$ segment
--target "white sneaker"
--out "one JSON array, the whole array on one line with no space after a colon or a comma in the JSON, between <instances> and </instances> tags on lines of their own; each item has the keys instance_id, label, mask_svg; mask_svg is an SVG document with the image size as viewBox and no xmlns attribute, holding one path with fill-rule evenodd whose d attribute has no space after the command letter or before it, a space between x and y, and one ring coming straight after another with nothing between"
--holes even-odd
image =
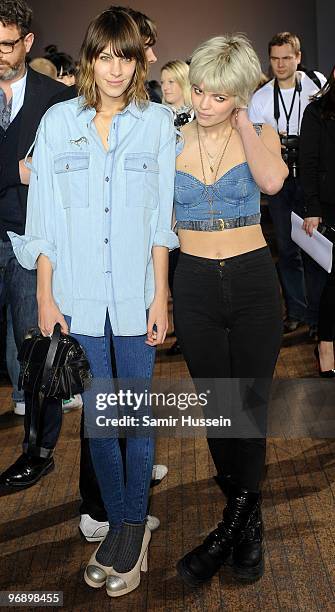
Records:
<instances>
[{"instance_id":1,"label":"white sneaker","mask_svg":"<svg viewBox=\"0 0 335 612\"><path fill-rule=\"evenodd\" d=\"M156 517L151 515L147 515L147 520L146 518L147 525L151 532L152 532L158 529L160 525L160 520Z\"/></svg>"},{"instance_id":2,"label":"white sneaker","mask_svg":"<svg viewBox=\"0 0 335 612\"><path fill-rule=\"evenodd\" d=\"M156 485L158 484L164 479L168 472L168 470L167 466L159 464L155 465L153 465L152 474L152 479L153 483L152 484Z\"/></svg>"},{"instance_id":3,"label":"white sneaker","mask_svg":"<svg viewBox=\"0 0 335 612\"><path fill-rule=\"evenodd\" d=\"M76 394L68 400L63 400L62 405L62 409L63 413L66 413L71 411L72 410L81 408L83 405L82 398L80 394Z\"/></svg>"},{"instance_id":4,"label":"white sneaker","mask_svg":"<svg viewBox=\"0 0 335 612\"><path fill-rule=\"evenodd\" d=\"M21 416L25 416L25 402L16 402L14 405L14 413L17 415Z\"/></svg>"},{"instance_id":5,"label":"white sneaker","mask_svg":"<svg viewBox=\"0 0 335 612\"><path fill-rule=\"evenodd\" d=\"M103 540L107 534L109 529L109 522L99 522L93 519L87 514L82 514L80 520L79 529L82 534L88 542L95 542Z\"/></svg>"},{"instance_id":6,"label":"white sneaker","mask_svg":"<svg viewBox=\"0 0 335 612\"><path fill-rule=\"evenodd\" d=\"M82 534L88 542L95 542L102 541L108 533L109 527L109 522L99 522L93 519L87 514L82 514L80 520L79 529ZM160 521L158 518L151 515L147 515L147 525L151 532L156 530L160 525Z\"/></svg>"}]
</instances>

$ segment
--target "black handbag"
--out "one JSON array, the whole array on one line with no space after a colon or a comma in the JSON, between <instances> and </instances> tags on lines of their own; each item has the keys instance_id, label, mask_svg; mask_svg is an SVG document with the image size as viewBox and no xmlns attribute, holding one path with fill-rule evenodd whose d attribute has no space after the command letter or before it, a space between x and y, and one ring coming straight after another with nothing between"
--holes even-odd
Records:
<instances>
[{"instance_id":1,"label":"black handbag","mask_svg":"<svg viewBox=\"0 0 335 612\"><path fill-rule=\"evenodd\" d=\"M49 398L61 400L68 399L74 395L83 392L92 379L89 363L83 349L78 341L71 336L61 333L61 325L56 323L52 337L44 337L39 330L33 330L24 341L18 354L18 359L20 363L20 373L18 387L32 396L32 406L28 448L29 454L39 454L37 443L39 435L43 404Z\"/></svg>"}]
</instances>

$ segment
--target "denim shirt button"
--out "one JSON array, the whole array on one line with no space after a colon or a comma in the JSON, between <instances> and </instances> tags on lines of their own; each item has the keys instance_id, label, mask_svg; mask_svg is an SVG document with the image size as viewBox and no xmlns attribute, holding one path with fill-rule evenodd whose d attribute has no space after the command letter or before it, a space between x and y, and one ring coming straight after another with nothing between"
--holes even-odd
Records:
<instances>
[{"instance_id":1,"label":"denim shirt button","mask_svg":"<svg viewBox=\"0 0 335 612\"><path fill-rule=\"evenodd\" d=\"M66 164L65 168L67 169L65 170L69 170L69 164Z\"/></svg>"},{"instance_id":2,"label":"denim shirt button","mask_svg":"<svg viewBox=\"0 0 335 612\"><path fill-rule=\"evenodd\" d=\"M105 213L108 213L109 212L109 208L107 206L105 209Z\"/></svg>"},{"instance_id":3,"label":"denim shirt button","mask_svg":"<svg viewBox=\"0 0 335 612\"><path fill-rule=\"evenodd\" d=\"M108 245L108 240L106 237L104 241L106 245L107 243Z\"/></svg>"},{"instance_id":4,"label":"denim shirt button","mask_svg":"<svg viewBox=\"0 0 335 612\"><path fill-rule=\"evenodd\" d=\"M147 166L144 162L143 167L143 169L147 169Z\"/></svg>"},{"instance_id":5,"label":"denim shirt button","mask_svg":"<svg viewBox=\"0 0 335 612\"><path fill-rule=\"evenodd\" d=\"M106 183L107 182L109 182L109 180L110 180L108 176L105 178Z\"/></svg>"}]
</instances>

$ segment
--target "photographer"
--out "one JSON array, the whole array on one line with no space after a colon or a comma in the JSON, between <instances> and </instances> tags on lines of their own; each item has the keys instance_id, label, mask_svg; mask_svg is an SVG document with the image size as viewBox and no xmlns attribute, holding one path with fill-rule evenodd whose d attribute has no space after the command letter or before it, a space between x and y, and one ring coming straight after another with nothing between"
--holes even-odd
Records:
<instances>
[{"instance_id":1,"label":"photographer","mask_svg":"<svg viewBox=\"0 0 335 612\"><path fill-rule=\"evenodd\" d=\"M298 71L298 66L301 60L300 42L297 36L288 32L275 34L268 46L270 64L274 77L254 94L249 109L250 119L255 123L270 123L278 132L281 139L283 159L289 166L289 176L278 194L269 197L269 208L275 231L278 249L278 269L286 306L286 317L284 321L284 329L286 333L294 331L304 323L308 323L310 336L314 338L317 333L318 312L320 297L325 280L325 273L309 256L302 254L299 248L291 239L291 212L294 211L304 218L304 201L299 176L299 137L302 118L311 96L316 93L325 82L324 76L320 73Z\"/></svg>"}]
</instances>

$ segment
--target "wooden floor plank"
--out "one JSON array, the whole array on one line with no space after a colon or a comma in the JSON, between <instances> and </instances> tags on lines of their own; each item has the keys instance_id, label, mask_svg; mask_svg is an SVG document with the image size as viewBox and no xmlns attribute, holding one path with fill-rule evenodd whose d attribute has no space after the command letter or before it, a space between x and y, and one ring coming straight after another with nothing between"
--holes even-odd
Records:
<instances>
[{"instance_id":1,"label":"wooden floor plank","mask_svg":"<svg viewBox=\"0 0 335 612\"><path fill-rule=\"evenodd\" d=\"M91 590L83 581L84 568L96 546L81 539L78 529L79 495L78 491L80 410L65 415L61 436L55 454L56 469L32 488L0 499L0 588L19 590L64 590L64 609L79 612L109 611L164 612L263 611L274 612L335 610L335 535L334 512L335 482L335 439L297 439L271 438L268 442L267 459L268 469L263 488L263 511L265 527L265 555L266 571L264 577L254 585L241 585L234 580L230 568L223 568L210 584L196 590L187 588L177 576L175 566L178 559L202 540L221 518L225 498L213 479L215 470L204 438L188 438L158 437L156 448L156 462L166 464L169 470L167 477L153 490L150 513L160 518L161 526L153 535L150 547L148 575L143 575L140 587L127 597L111 601L103 590ZM285 338L276 369L276 378L317 378L313 355L313 346L308 340L306 328L299 328L297 332ZM21 452L22 419L12 414L9 386L0 385L0 471L12 463ZM155 374L172 385L189 377L183 357L167 358L163 349L158 351ZM290 407L286 406L278 417L278 424L290 418ZM167 346L172 344L174 338L168 338Z\"/></svg>"}]
</instances>

